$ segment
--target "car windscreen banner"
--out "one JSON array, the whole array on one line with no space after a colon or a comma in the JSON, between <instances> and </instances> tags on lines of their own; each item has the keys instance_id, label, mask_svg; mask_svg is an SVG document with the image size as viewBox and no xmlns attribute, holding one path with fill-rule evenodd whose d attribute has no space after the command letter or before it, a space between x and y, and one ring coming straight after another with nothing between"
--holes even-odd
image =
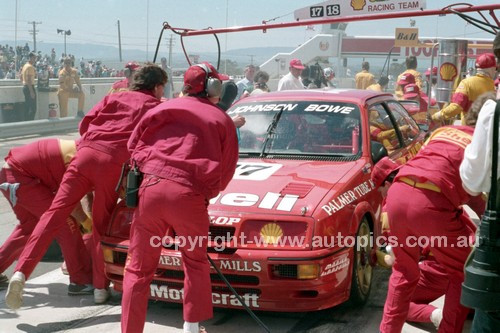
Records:
<instances>
[{"instance_id":1,"label":"car windscreen banner","mask_svg":"<svg viewBox=\"0 0 500 333\"><path fill-rule=\"evenodd\" d=\"M253 153L259 153L321 155L342 156L358 154L360 149L360 112L357 105L348 103L317 101L268 101L260 103L240 103L232 107L227 113L232 117L238 115L245 117L246 123L240 130L241 137L240 144L240 152Z\"/></svg>"}]
</instances>

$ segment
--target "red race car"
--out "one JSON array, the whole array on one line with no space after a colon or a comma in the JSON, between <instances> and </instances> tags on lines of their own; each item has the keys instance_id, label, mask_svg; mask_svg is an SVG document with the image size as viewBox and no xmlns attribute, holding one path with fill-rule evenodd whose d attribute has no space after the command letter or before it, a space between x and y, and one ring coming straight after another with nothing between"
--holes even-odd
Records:
<instances>
[{"instance_id":1,"label":"red race car","mask_svg":"<svg viewBox=\"0 0 500 333\"><path fill-rule=\"evenodd\" d=\"M423 143L425 135L401 105L391 94L360 90L306 90L269 93L242 99L228 110L229 115L243 115L247 122L240 130L240 159L233 179L227 189L211 200L209 211L211 216L209 254L247 305L254 309L272 311L312 311L331 307L351 299L353 303L364 303L369 296L373 275L372 252L381 236L379 219L382 197L369 178L374 163L387 154L403 162L414 156ZM184 277L180 253L176 250L179 240L175 238L175 230L171 229L166 235L158 235L158 243L162 238L162 254L151 287L151 299L173 302L182 302ZM121 290L129 240L129 232L133 210L121 203L115 211L108 231L102 242L105 258L107 276L111 279L116 290ZM212 267L213 304L220 307L243 308Z\"/></svg>"}]
</instances>

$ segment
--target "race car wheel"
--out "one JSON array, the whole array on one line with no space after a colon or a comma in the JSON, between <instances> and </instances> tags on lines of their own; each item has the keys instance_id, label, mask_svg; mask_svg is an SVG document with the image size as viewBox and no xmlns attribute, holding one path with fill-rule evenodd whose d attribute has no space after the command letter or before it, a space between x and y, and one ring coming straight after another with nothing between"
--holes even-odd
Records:
<instances>
[{"instance_id":1,"label":"race car wheel","mask_svg":"<svg viewBox=\"0 0 500 333\"><path fill-rule=\"evenodd\" d=\"M365 216L361 221L356 236L356 244L353 250L354 251L353 260L353 270L351 286L351 291L349 301L352 305L363 305L367 300L371 289L373 274L373 268L370 264L370 256L373 246L373 241L369 224Z\"/></svg>"}]
</instances>

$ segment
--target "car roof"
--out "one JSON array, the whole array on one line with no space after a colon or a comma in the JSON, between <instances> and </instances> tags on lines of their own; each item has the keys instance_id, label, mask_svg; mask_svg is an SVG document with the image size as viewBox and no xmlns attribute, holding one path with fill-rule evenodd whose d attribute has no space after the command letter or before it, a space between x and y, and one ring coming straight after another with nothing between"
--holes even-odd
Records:
<instances>
[{"instance_id":1,"label":"car roof","mask_svg":"<svg viewBox=\"0 0 500 333\"><path fill-rule=\"evenodd\" d=\"M280 91L261 94L254 96L250 96L238 101L243 103L254 102L285 100L334 100L338 102L341 102L357 104L365 104L370 99L375 97L386 96L390 98L394 98L392 94L384 92L378 92L369 90L349 89L330 89L327 88L323 89L315 89L293 90Z\"/></svg>"}]
</instances>

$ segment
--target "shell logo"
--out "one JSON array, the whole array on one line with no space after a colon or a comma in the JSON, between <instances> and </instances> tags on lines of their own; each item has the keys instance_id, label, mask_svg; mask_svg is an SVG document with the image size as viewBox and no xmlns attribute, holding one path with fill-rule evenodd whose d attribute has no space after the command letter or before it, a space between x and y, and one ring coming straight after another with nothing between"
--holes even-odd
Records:
<instances>
[{"instance_id":1,"label":"shell logo","mask_svg":"<svg viewBox=\"0 0 500 333\"><path fill-rule=\"evenodd\" d=\"M260 234L263 238L265 243L268 244L277 244L278 240L283 236L283 231L281 227L278 224L274 223L271 223L267 224L261 229Z\"/></svg>"},{"instance_id":2,"label":"shell logo","mask_svg":"<svg viewBox=\"0 0 500 333\"><path fill-rule=\"evenodd\" d=\"M363 10L366 4L366 0L351 0L351 7L355 10Z\"/></svg>"},{"instance_id":3,"label":"shell logo","mask_svg":"<svg viewBox=\"0 0 500 333\"><path fill-rule=\"evenodd\" d=\"M325 51L328 50L329 46L329 42L320 42L319 45L319 47L321 51Z\"/></svg>"},{"instance_id":4,"label":"shell logo","mask_svg":"<svg viewBox=\"0 0 500 333\"><path fill-rule=\"evenodd\" d=\"M441 65L439 73L440 73L440 76L443 81L454 81L458 73L457 67L453 64L448 62Z\"/></svg>"}]
</instances>

